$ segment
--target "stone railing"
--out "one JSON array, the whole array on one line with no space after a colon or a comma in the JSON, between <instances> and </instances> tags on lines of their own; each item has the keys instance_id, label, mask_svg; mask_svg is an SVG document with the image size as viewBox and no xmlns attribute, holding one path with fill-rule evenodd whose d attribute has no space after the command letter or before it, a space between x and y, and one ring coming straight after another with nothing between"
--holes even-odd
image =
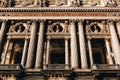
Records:
<instances>
[{"instance_id":1,"label":"stone railing","mask_svg":"<svg viewBox=\"0 0 120 80\"><path fill-rule=\"evenodd\" d=\"M44 68L42 69L47 70L69 70L70 69L69 65L61 64L47 64L49 65L44 65Z\"/></svg>"},{"instance_id":2,"label":"stone railing","mask_svg":"<svg viewBox=\"0 0 120 80\"><path fill-rule=\"evenodd\" d=\"M116 70L120 69L120 66L117 64L109 65L111 64L95 64L92 66L92 70Z\"/></svg>"}]
</instances>

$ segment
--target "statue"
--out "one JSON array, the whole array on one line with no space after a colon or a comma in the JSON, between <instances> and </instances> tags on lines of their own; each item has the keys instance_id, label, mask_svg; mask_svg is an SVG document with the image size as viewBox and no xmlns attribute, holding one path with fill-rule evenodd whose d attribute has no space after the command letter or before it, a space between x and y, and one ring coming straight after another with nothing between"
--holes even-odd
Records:
<instances>
[{"instance_id":1,"label":"statue","mask_svg":"<svg viewBox=\"0 0 120 80\"><path fill-rule=\"evenodd\" d=\"M109 7L114 7L118 6L116 1L114 0L107 0L106 2L108 3L104 6Z\"/></svg>"},{"instance_id":2,"label":"statue","mask_svg":"<svg viewBox=\"0 0 120 80\"><path fill-rule=\"evenodd\" d=\"M0 2L0 6L3 7L7 7L7 1L5 0L1 0Z\"/></svg>"},{"instance_id":3,"label":"statue","mask_svg":"<svg viewBox=\"0 0 120 80\"><path fill-rule=\"evenodd\" d=\"M100 5L100 0L90 0L89 3L92 7L93 6Z\"/></svg>"},{"instance_id":4,"label":"statue","mask_svg":"<svg viewBox=\"0 0 120 80\"><path fill-rule=\"evenodd\" d=\"M40 0L35 0L34 2L34 6L38 6L42 7L42 1Z\"/></svg>"},{"instance_id":5,"label":"statue","mask_svg":"<svg viewBox=\"0 0 120 80\"><path fill-rule=\"evenodd\" d=\"M74 7L78 7L78 4L76 0L72 0L71 3L71 5L69 6Z\"/></svg>"}]
</instances>

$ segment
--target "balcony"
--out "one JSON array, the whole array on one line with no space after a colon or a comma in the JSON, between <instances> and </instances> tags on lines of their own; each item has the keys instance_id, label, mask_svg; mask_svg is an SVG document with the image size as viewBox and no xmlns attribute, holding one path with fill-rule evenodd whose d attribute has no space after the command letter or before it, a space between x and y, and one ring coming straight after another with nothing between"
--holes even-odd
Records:
<instances>
[{"instance_id":1,"label":"balcony","mask_svg":"<svg viewBox=\"0 0 120 80\"><path fill-rule=\"evenodd\" d=\"M0 67L0 72L3 73L9 73L7 72L14 73L21 73L23 70L22 66L18 64L10 65L12 64L1 64Z\"/></svg>"},{"instance_id":2,"label":"balcony","mask_svg":"<svg viewBox=\"0 0 120 80\"><path fill-rule=\"evenodd\" d=\"M70 69L69 65L61 64L47 64L49 65L44 65L44 70L70 70Z\"/></svg>"},{"instance_id":3,"label":"balcony","mask_svg":"<svg viewBox=\"0 0 120 80\"><path fill-rule=\"evenodd\" d=\"M44 65L43 70L44 75L53 74L63 74L65 77L65 75L68 76L72 73L72 71L70 67L68 66L70 65L60 64L47 64L49 65Z\"/></svg>"},{"instance_id":4,"label":"balcony","mask_svg":"<svg viewBox=\"0 0 120 80\"><path fill-rule=\"evenodd\" d=\"M95 73L120 73L120 66L117 64L109 65L111 64L94 64L92 67L92 72Z\"/></svg>"}]
</instances>

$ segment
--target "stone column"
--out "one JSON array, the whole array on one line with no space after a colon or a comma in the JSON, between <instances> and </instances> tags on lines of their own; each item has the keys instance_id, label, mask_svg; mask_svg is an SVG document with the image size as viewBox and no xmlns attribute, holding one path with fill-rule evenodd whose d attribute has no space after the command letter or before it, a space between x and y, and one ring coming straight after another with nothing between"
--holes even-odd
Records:
<instances>
[{"instance_id":1,"label":"stone column","mask_svg":"<svg viewBox=\"0 0 120 80\"><path fill-rule=\"evenodd\" d=\"M50 37L48 37L47 40L47 45L46 58L46 64L49 64L49 60L50 50Z\"/></svg>"},{"instance_id":2,"label":"stone column","mask_svg":"<svg viewBox=\"0 0 120 80\"><path fill-rule=\"evenodd\" d=\"M92 51L91 42L89 38L88 40L88 44L89 54L91 66L94 64L93 59L93 55Z\"/></svg>"},{"instance_id":3,"label":"stone column","mask_svg":"<svg viewBox=\"0 0 120 80\"><path fill-rule=\"evenodd\" d=\"M44 21L42 21L40 22L39 35L38 39L37 50L36 59L35 68L39 68L42 67L42 63L43 59L42 61L43 57L43 53L44 45L43 47L44 40L43 42L44 38L43 40L44 36L44 29L45 25L44 27Z\"/></svg>"},{"instance_id":4,"label":"stone column","mask_svg":"<svg viewBox=\"0 0 120 80\"><path fill-rule=\"evenodd\" d=\"M0 54L2 52L2 48L4 36L6 28L6 22L8 21L4 20L3 19L0 31Z\"/></svg>"},{"instance_id":5,"label":"stone column","mask_svg":"<svg viewBox=\"0 0 120 80\"><path fill-rule=\"evenodd\" d=\"M36 40L36 30L37 32L36 28L37 28L36 24L36 20L35 19L32 23L32 27L31 32L30 41L28 51L27 61L26 64L26 68L31 68L34 60L33 61L34 57L35 52L34 54Z\"/></svg>"},{"instance_id":6,"label":"stone column","mask_svg":"<svg viewBox=\"0 0 120 80\"><path fill-rule=\"evenodd\" d=\"M120 64L120 46L119 41L117 37L117 34L115 30L114 22L112 20L111 22L110 20L109 25L111 36L111 38L114 50L115 55L117 60L117 64Z\"/></svg>"},{"instance_id":7,"label":"stone column","mask_svg":"<svg viewBox=\"0 0 120 80\"><path fill-rule=\"evenodd\" d=\"M22 57L21 63L23 67L24 65L25 67L25 63L27 56L27 51L28 43L28 39L26 37L24 44L23 52Z\"/></svg>"},{"instance_id":8,"label":"stone column","mask_svg":"<svg viewBox=\"0 0 120 80\"><path fill-rule=\"evenodd\" d=\"M85 42L84 31L82 21L78 21L78 25L79 37L80 48L81 62L81 67L83 68L87 68L87 58L86 53Z\"/></svg>"},{"instance_id":9,"label":"stone column","mask_svg":"<svg viewBox=\"0 0 120 80\"><path fill-rule=\"evenodd\" d=\"M109 64L113 64L112 55L111 54L110 45L108 39L105 39L106 46L109 59Z\"/></svg>"},{"instance_id":10,"label":"stone column","mask_svg":"<svg viewBox=\"0 0 120 80\"><path fill-rule=\"evenodd\" d=\"M118 32L119 38L120 40L120 21L119 19L116 23L117 30Z\"/></svg>"},{"instance_id":11,"label":"stone column","mask_svg":"<svg viewBox=\"0 0 120 80\"><path fill-rule=\"evenodd\" d=\"M70 24L71 30L71 67L74 68L78 68L78 55L77 42L76 31L75 27L76 29L75 22L74 20L71 20Z\"/></svg>"},{"instance_id":12,"label":"stone column","mask_svg":"<svg viewBox=\"0 0 120 80\"><path fill-rule=\"evenodd\" d=\"M10 39L7 39L5 50L3 54L3 56L1 64L5 64L6 59L7 55L7 53L9 46L10 43Z\"/></svg>"},{"instance_id":13,"label":"stone column","mask_svg":"<svg viewBox=\"0 0 120 80\"><path fill-rule=\"evenodd\" d=\"M65 41L65 62L66 66L69 66L69 51L68 42L68 38L66 36Z\"/></svg>"}]
</instances>

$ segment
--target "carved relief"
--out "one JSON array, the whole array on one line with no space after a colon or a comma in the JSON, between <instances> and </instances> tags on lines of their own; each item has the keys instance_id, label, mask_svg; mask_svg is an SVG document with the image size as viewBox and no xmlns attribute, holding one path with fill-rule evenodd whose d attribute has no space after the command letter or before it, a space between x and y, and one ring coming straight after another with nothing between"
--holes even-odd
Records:
<instances>
[{"instance_id":1,"label":"carved relief","mask_svg":"<svg viewBox=\"0 0 120 80\"><path fill-rule=\"evenodd\" d=\"M67 0L48 0L50 6L51 5L57 5L55 6L67 5Z\"/></svg>"},{"instance_id":2,"label":"carved relief","mask_svg":"<svg viewBox=\"0 0 120 80\"><path fill-rule=\"evenodd\" d=\"M119 5L120 5L120 0L113 0Z\"/></svg>"},{"instance_id":3,"label":"carved relief","mask_svg":"<svg viewBox=\"0 0 120 80\"><path fill-rule=\"evenodd\" d=\"M90 0L89 4L92 6L99 5L100 5L100 0Z\"/></svg>"},{"instance_id":4,"label":"carved relief","mask_svg":"<svg viewBox=\"0 0 120 80\"><path fill-rule=\"evenodd\" d=\"M59 33L68 32L68 22L66 20L64 23L58 22L52 23L50 20L49 22L48 29L48 33Z\"/></svg>"},{"instance_id":5,"label":"carved relief","mask_svg":"<svg viewBox=\"0 0 120 80\"><path fill-rule=\"evenodd\" d=\"M72 0L71 3L71 5L69 6L74 7L78 7L79 6L77 2L77 0Z\"/></svg>"},{"instance_id":6,"label":"carved relief","mask_svg":"<svg viewBox=\"0 0 120 80\"><path fill-rule=\"evenodd\" d=\"M102 0L83 0L83 5L89 5L93 6L100 5L100 1Z\"/></svg>"},{"instance_id":7,"label":"carved relief","mask_svg":"<svg viewBox=\"0 0 120 80\"><path fill-rule=\"evenodd\" d=\"M14 24L13 21L10 27L9 33L26 33L30 32L30 24L29 21L26 25L26 23L22 23L22 22Z\"/></svg>"},{"instance_id":8,"label":"carved relief","mask_svg":"<svg viewBox=\"0 0 120 80\"><path fill-rule=\"evenodd\" d=\"M104 6L109 7L114 7L118 6L117 1L113 0L107 0L106 2L108 3Z\"/></svg>"},{"instance_id":9,"label":"carved relief","mask_svg":"<svg viewBox=\"0 0 120 80\"><path fill-rule=\"evenodd\" d=\"M5 0L1 0L0 3L0 7L6 7L7 5L7 1Z\"/></svg>"},{"instance_id":10,"label":"carved relief","mask_svg":"<svg viewBox=\"0 0 120 80\"><path fill-rule=\"evenodd\" d=\"M102 21L101 23L97 22L93 22L89 24L88 25L88 21L87 20L86 32L89 33L105 33L109 32L108 26L106 25L106 21Z\"/></svg>"},{"instance_id":11,"label":"carved relief","mask_svg":"<svg viewBox=\"0 0 120 80\"><path fill-rule=\"evenodd\" d=\"M32 5L34 4L34 0L15 0L15 7L22 7Z\"/></svg>"},{"instance_id":12,"label":"carved relief","mask_svg":"<svg viewBox=\"0 0 120 80\"><path fill-rule=\"evenodd\" d=\"M41 6L46 7L53 5L55 6L70 5L72 7L77 7L81 5L88 5L93 6L100 5L108 7L115 7L119 5L120 5L120 0L69 0L71 1L67 0L0 0L0 7L33 7L38 6L43 7Z\"/></svg>"}]
</instances>

